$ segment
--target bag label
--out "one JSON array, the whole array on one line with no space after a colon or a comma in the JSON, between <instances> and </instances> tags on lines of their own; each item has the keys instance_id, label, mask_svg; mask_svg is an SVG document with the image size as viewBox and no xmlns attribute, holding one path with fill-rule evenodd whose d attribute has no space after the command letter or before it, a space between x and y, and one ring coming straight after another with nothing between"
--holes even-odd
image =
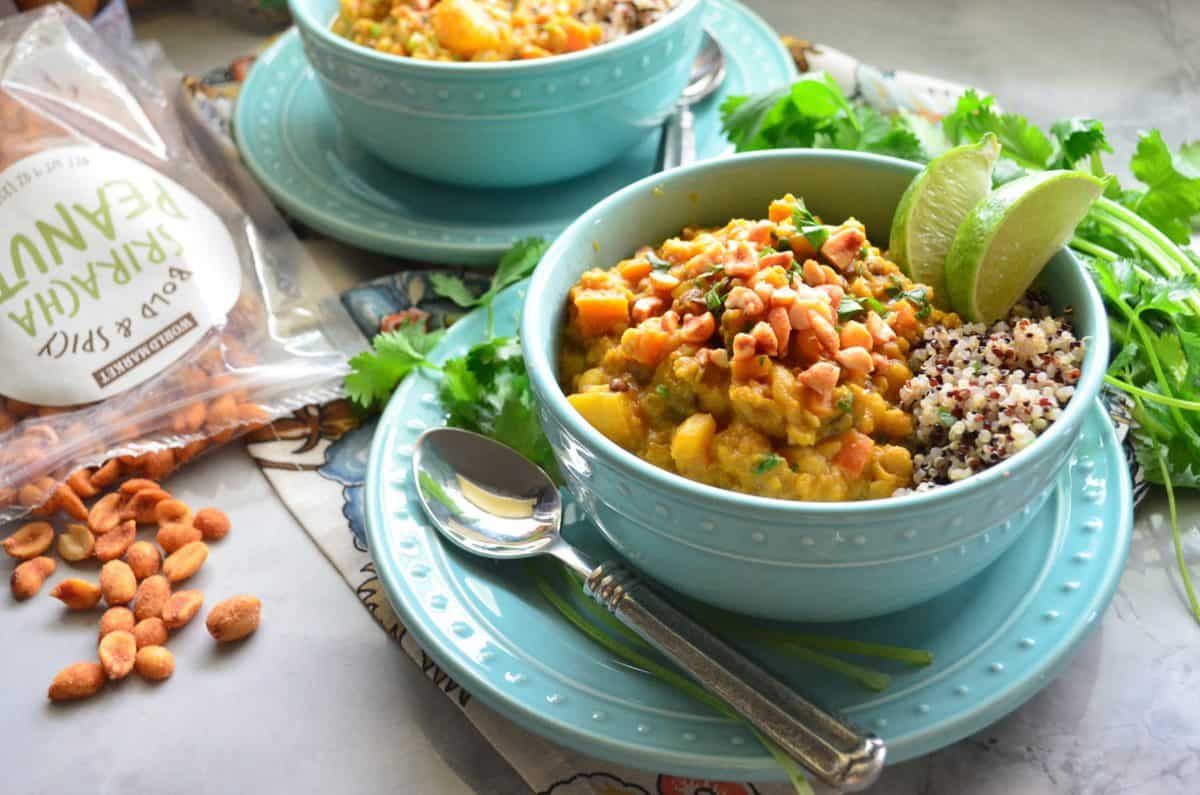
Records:
<instances>
[{"instance_id":1,"label":"bag label","mask_svg":"<svg viewBox=\"0 0 1200 795\"><path fill-rule=\"evenodd\" d=\"M102 400L127 390L160 373L190 349L207 330L222 323L241 291L241 270L234 240L217 214L183 186L140 162L115 151L87 146L71 146L42 151L18 161L0 173L0 394L30 403L49 406L65 406Z\"/></svg>"}]
</instances>

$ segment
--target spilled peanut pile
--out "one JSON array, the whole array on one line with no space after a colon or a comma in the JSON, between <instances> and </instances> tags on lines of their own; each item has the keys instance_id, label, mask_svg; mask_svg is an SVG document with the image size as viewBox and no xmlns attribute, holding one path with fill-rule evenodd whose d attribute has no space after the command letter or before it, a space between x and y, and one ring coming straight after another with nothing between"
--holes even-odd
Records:
<instances>
[{"instance_id":1,"label":"spilled peanut pile","mask_svg":"<svg viewBox=\"0 0 1200 795\"><path fill-rule=\"evenodd\" d=\"M80 470L51 492L34 513L46 519L62 513L70 520L56 537L55 526L43 519L24 524L3 541L4 551L19 562L11 576L13 598L24 601L36 595L58 566L47 554L54 546L62 560L75 564L94 558L102 563L97 583L76 576L60 581L49 593L72 610L93 610L103 601L108 606L99 619L98 662L76 662L62 669L51 683L47 696L54 701L82 699L96 694L107 681L124 678L134 671L149 681L161 681L171 676L176 662L166 646L170 633L187 625L199 612L205 597L199 589L173 590L197 573L208 558L208 542L222 540L230 531L230 519L220 510L207 507L193 514L190 506L174 498L155 481L141 476L121 481L122 470L109 464L96 470ZM219 642L237 641L253 633L259 624L261 604L255 596L237 595L212 607L205 621L209 632ZM137 539L138 526L157 526L154 542Z\"/></svg>"}]
</instances>

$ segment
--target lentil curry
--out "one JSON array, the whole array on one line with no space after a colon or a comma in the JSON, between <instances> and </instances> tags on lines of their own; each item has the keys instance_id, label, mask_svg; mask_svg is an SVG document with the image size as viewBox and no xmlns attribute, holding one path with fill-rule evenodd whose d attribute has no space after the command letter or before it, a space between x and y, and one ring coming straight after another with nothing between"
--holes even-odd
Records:
<instances>
[{"instance_id":1,"label":"lentil curry","mask_svg":"<svg viewBox=\"0 0 1200 795\"><path fill-rule=\"evenodd\" d=\"M340 0L339 13L332 23L332 32L380 52L426 60L459 61L497 61L529 59L580 51L619 38L655 22L675 4L675 0Z\"/></svg>"},{"instance_id":2,"label":"lentil curry","mask_svg":"<svg viewBox=\"0 0 1200 795\"><path fill-rule=\"evenodd\" d=\"M862 224L852 219L836 227L824 226L791 194L772 202L766 220L735 219L720 229L688 228L656 249L647 246L609 270L588 270L570 292L570 311L559 368L568 399L586 420L619 445L659 467L714 486L768 497L831 501L883 498L911 485L914 461L906 443L914 433L912 416L900 406L900 390L912 376L907 357L928 326L959 327L959 316L935 308L931 288L913 282L867 241Z\"/></svg>"}]
</instances>

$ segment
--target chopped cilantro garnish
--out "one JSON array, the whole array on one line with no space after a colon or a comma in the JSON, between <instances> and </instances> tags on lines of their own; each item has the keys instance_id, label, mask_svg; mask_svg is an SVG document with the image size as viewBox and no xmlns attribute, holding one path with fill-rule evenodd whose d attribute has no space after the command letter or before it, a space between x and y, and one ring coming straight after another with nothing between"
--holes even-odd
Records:
<instances>
[{"instance_id":1,"label":"chopped cilantro garnish","mask_svg":"<svg viewBox=\"0 0 1200 795\"><path fill-rule=\"evenodd\" d=\"M730 284L727 278L721 280L710 287L704 297L705 303L709 311L717 318L724 311L725 295L722 291Z\"/></svg>"},{"instance_id":2,"label":"chopped cilantro garnish","mask_svg":"<svg viewBox=\"0 0 1200 795\"><path fill-rule=\"evenodd\" d=\"M952 427L958 419L949 411L943 409L938 412L940 422L947 427Z\"/></svg>"},{"instance_id":3,"label":"chopped cilantro garnish","mask_svg":"<svg viewBox=\"0 0 1200 795\"><path fill-rule=\"evenodd\" d=\"M666 401L670 399L671 395L670 391L664 384L658 384L655 389L656 394L663 400Z\"/></svg>"},{"instance_id":4,"label":"chopped cilantro garnish","mask_svg":"<svg viewBox=\"0 0 1200 795\"><path fill-rule=\"evenodd\" d=\"M771 254L778 253L776 249L770 246L765 246L760 249L759 254L760 258L767 256Z\"/></svg>"},{"instance_id":5,"label":"chopped cilantro garnish","mask_svg":"<svg viewBox=\"0 0 1200 795\"><path fill-rule=\"evenodd\" d=\"M777 466L784 460L773 452L767 454L752 466L752 471L756 474L764 474Z\"/></svg>"},{"instance_id":6,"label":"chopped cilantro garnish","mask_svg":"<svg viewBox=\"0 0 1200 795\"><path fill-rule=\"evenodd\" d=\"M672 263L659 257L652 249L646 252L645 257L654 270L664 270L669 269L672 265Z\"/></svg>"},{"instance_id":7,"label":"chopped cilantro garnish","mask_svg":"<svg viewBox=\"0 0 1200 795\"><path fill-rule=\"evenodd\" d=\"M887 295L890 297L894 297L900 294L904 289L902 280L895 274L890 275L890 283L885 290Z\"/></svg>"},{"instance_id":8,"label":"chopped cilantro garnish","mask_svg":"<svg viewBox=\"0 0 1200 795\"><path fill-rule=\"evenodd\" d=\"M870 296L860 299L870 310L874 311L881 316L881 317L887 313L888 307L883 303L873 297Z\"/></svg>"},{"instance_id":9,"label":"chopped cilantro garnish","mask_svg":"<svg viewBox=\"0 0 1200 795\"><path fill-rule=\"evenodd\" d=\"M814 249L819 249L827 239L829 235L829 228L818 221L800 198L798 207L793 210L792 219L797 231L805 237Z\"/></svg>"},{"instance_id":10,"label":"chopped cilantro garnish","mask_svg":"<svg viewBox=\"0 0 1200 795\"><path fill-rule=\"evenodd\" d=\"M848 295L842 297L838 305L837 315L839 321L844 322L851 319L865 312L866 310L856 297Z\"/></svg>"},{"instance_id":11,"label":"chopped cilantro garnish","mask_svg":"<svg viewBox=\"0 0 1200 795\"><path fill-rule=\"evenodd\" d=\"M928 317L931 312L931 307L927 299L926 292L926 288L922 286L918 286L899 294L901 297L911 302L916 309L916 316L923 319Z\"/></svg>"},{"instance_id":12,"label":"chopped cilantro garnish","mask_svg":"<svg viewBox=\"0 0 1200 795\"><path fill-rule=\"evenodd\" d=\"M854 397L853 393L848 391L844 396L837 401L835 405L842 413L846 413L850 412L854 404Z\"/></svg>"}]
</instances>

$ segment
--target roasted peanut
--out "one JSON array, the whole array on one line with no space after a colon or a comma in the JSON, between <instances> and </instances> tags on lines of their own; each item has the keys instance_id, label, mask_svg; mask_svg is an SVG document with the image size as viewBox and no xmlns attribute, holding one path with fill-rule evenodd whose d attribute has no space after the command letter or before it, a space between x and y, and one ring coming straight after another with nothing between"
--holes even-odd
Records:
<instances>
[{"instance_id":1,"label":"roasted peanut","mask_svg":"<svg viewBox=\"0 0 1200 795\"><path fill-rule=\"evenodd\" d=\"M70 578L60 582L55 586L50 595L62 601L68 608L77 610L90 609L94 607L99 603L101 596L101 589L97 585L78 578Z\"/></svg>"},{"instance_id":2,"label":"roasted peanut","mask_svg":"<svg viewBox=\"0 0 1200 795\"><path fill-rule=\"evenodd\" d=\"M76 700L89 697L98 692L106 681L105 672L100 663L90 662L78 662L64 668L56 675L48 691L49 700L56 701Z\"/></svg>"},{"instance_id":3,"label":"roasted peanut","mask_svg":"<svg viewBox=\"0 0 1200 795\"><path fill-rule=\"evenodd\" d=\"M208 547L201 541L192 541L179 548L165 559L162 565L162 573L173 583L178 583L191 577L201 568L208 555Z\"/></svg>"},{"instance_id":4,"label":"roasted peanut","mask_svg":"<svg viewBox=\"0 0 1200 795\"><path fill-rule=\"evenodd\" d=\"M137 591L138 583L131 567L123 561L114 559L104 563L100 571L99 580L103 597L109 606L123 605L132 601Z\"/></svg>"},{"instance_id":5,"label":"roasted peanut","mask_svg":"<svg viewBox=\"0 0 1200 795\"><path fill-rule=\"evenodd\" d=\"M205 540L220 540L228 534L231 527L231 523L227 515L221 510L214 508L205 508L197 512L192 524L201 532Z\"/></svg>"},{"instance_id":6,"label":"roasted peanut","mask_svg":"<svg viewBox=\"0 0 1200 795\"><path fill-rule=\"evenodd\" d=\"M171 498L159 502L155 507L155 519L159 524L178 523L192 523L192 513L190 507L185 503L177 499Z\"/></svg>"},{"instance_id":7,"label":"roasted peanut","mask_svg":"<svg viewBox=\"0 0 1200 795\"><path fill-rule=\"evenodd\" d=\"M88 521L89 511L78 494L64 483L56 488L53 499L55 510L60 511L79 521Z\"/></svg>"},{"instance_id":8,"label":"roasted peanut","mask_svg":"<svg viewBox=\"0 0 1200 795\"><path fill-rule=\"evenodd\" d=\"M89 499L98 493L98 489L91 481L92 470L86 469L75 470L67 479L66 483L75 493L79 497L83 499Z\"/></svg>"},{"instance_id":9,"label":"roasted peanut","mask_svg":"<svg viewBox=\"0 0 1200 795\"><path fill-rule=\"evenodd\" d=\"M155 510L158 503L171 499L169 493L158 487L142 489L132 496L121 509L121 516L123 520L135 519L138 524L149 524L156 522L156 514Z\"/></svg>"},{"instance_id":10,"label":"roasted peanut","mask_svg":"<svg viewBox=\"0 0 1200 795\"><path fill-rule=\"evenodd\" d=\"M101 637L98 648L98 655L105 674L111 680L121 679L129 675L134 667L137 650L135 638L131 632L124 630L118 630Z\"/></svg>"},{"instance_id":11,"label":"roasted peanut","mask_svg":"<svg viewBox=\"0 0 1200 795\"><path fill-rule=\"evenodd\" d=\"M99 634L101 638L114 631L135 631L135 620L133 612L129 608L122 606L111 607L102 614L99 623Z\"/></svg>"},{"instance_id":12,"label":"roasted peanut","mask_svg":"<svg viewBox=\"0 0 1200 795\"><path fill-rule=\"evenodd\" d=\"M94 551L95 557L104 563L121 557L128 549L136 538L136 524L134 520L129 520L121 523L112 531L100 536L95 542Z\"/></svg>"},{"instance_id":13,"label":"roasted peanut","mask_svg":"<svg viewBox=\"0 0 1200 795\"><path fill-rule=\"evenodd\" d=\"M48 477L41 477L34 481L23 485L18 491L18 502L22 505L30 508L41 505L51 497L55 485L53 479Z\"/></svg>"},{"instance_id":14,"label":"roasted peanut","mask_svg":"<svg viewBox=\"0 0 1200 795\"><path fill-rule=\"evenodd\" d=\"M161 555L158 549L151 543L147 541L134 541L125 554L125 560L133 571L135 577L139 582L154 574L158 573L161 563Z\"/></svg>"},{"instance_id":15,"label":"roasted peanut","mask_svg":"<svg viewBox=\"0 0 1200 795\"><path fill-rule=\"evenodd\" d=\"M148 680L155 681L165 680L172 675L174 668L174 661L173 654L163 646L157 645L151 645L139 649L136 654L135 665L138 674Z\"/></svg>"},{"instance_id":16,"label":"roasted peanut","mask_svg":"<svg viewBox=\"0 0 1200 795\"><path fill-rule=\"evenodd\" d=\"M122 467L117 459L111 459L90 475L89 479L92 486L98 490L106 488L115 483L120 477L122 473Z\"/></svg>"},{"instance_id":17,"label":"roasted peanut","mask_svg":"<svg viewBox=\"0 0 1200 795\"><path fill-rule=\"evenodd\" d=\"M156 481L144 478L132 478L123 482L118 490L120 494L131 498L139 492L148 489L161 489L160 484Z\"/></svg>"},{"instance_id":18,"label":"roasted peanut","mask_svg":"<svg viewBox=\"0 0 1200 795\"><path fill-rule=\"evenodd\" d=\"M161 526L156 535L156 541L169 556L185 545L202 539L203 535L201 531L190 523L168 523Z\"/></svg>"},{"instance_id":19,"label":"roasted peanut","mask_svg":"<svg viewBox=\"0 0 1200 795\"><path fill-rule=\"evenodd\" d=\"M173 450L165 449L144 454L140 463L140 468L147 478L160 480L170 473L175 467L175 458Z\"/></svg>"},{"instance_id":20,"label":"roasted peanut","mask_svg":"<svg viewBox=\"0 0 1200 795\"><path fill-rule=\"evenodd\" d=\"M20 527L3 541L3 547L10 557L20 560L30 560L41 555L49 549L54 539L54 529L48 522L40 521L34 521Z\"/></svg>"},{"instance_id":21,"label":"roasted peanut","mask_svg":"<svg viewBox=\"0 0 1200 795\"><path fill-rule=\"evenodd\" d=\"M53 478L44 476L37 479L32 483L27 484L18 491L18 501L32 508L31 513L36 516L51 516L57 509L55 491L57 486Z\"/></svg>"},{"instance_id":22,"label":"roasted peanut","mask_svg":"<svg viewBox=\"0 0 1200 795\"><path fill-rule=\"evenodd\" d=\"M58 537L56 546L60 557L69 562L78 562L86 559L93 554L95 540L93 534L85 524L69 523Z\"/></svg>"},{"instance_id":23,"label":"roasted peanut","mask_svg":"<svg viewBox=\"0 0 1200 795\"><path fill-rule=\"evenodd\" d=\"M203 603L203 594L201 590L191 589L177 592L171 595L162 610L162 620L166 627L173 630L181 628L189 622L199 610Z\"/></svg>"},{"instance_id":24,"label":"roasted peanut","mask_svg":"<svg viewBox=\"0 0 1200 795\"><path fill-rule=\"evenodd\" d=\"M97 535L105 534L115 529L121 523L121 503L122 497L121 493L114 492L101 497L90 509L87 520L90 529Z\"/></svg>"},{"instance_id":25,"label":"roasted peanut","mask_svg":"<svg viewBox=\"0 0 1200 795\"><path fill-rule=\"evenodd\" d=\"M137 589L133 610L135 617L139 622L148 618L161 617L163 608L172 594L170 583L163 575L152 575L141 582Z\"/></svg>"},{"instance_id":26,"label":"roasted peanut","mask_svg":"<svg viewBox=\"0 0 1200 795\"><path fill-rule=\"evenodd\" d=\"M226 642L239 640L253 633L259 625L261 609L261 601L256 597L244 594L229 598L213 607L207 617L206 625L211 635L219 642Z\"/></svg>"},{"instance_id":27,"label":"roasted peanut","mask_svg":"<svg viewBox=\"0 0 1200 795\"><path fill-rule=\"evenodd\" d=\"M56 569L56 564L53 559L46 557L37 557L19 564L13 571L10 580L11 591L16 600L25 600L36 594L44 582Z\"/></svg>"},{"instance_id":28,"label":"roasted peanut","mask_svg":"<svg viewBox=\"0 0 1200 795\"><path fill-rule=\"evenodd\" d=\"M169 635L166 625L160 617L150 617L137 622L132 629L138 649L148 646L164 645L168 639Z\"/></svg>"}]
</instances>

